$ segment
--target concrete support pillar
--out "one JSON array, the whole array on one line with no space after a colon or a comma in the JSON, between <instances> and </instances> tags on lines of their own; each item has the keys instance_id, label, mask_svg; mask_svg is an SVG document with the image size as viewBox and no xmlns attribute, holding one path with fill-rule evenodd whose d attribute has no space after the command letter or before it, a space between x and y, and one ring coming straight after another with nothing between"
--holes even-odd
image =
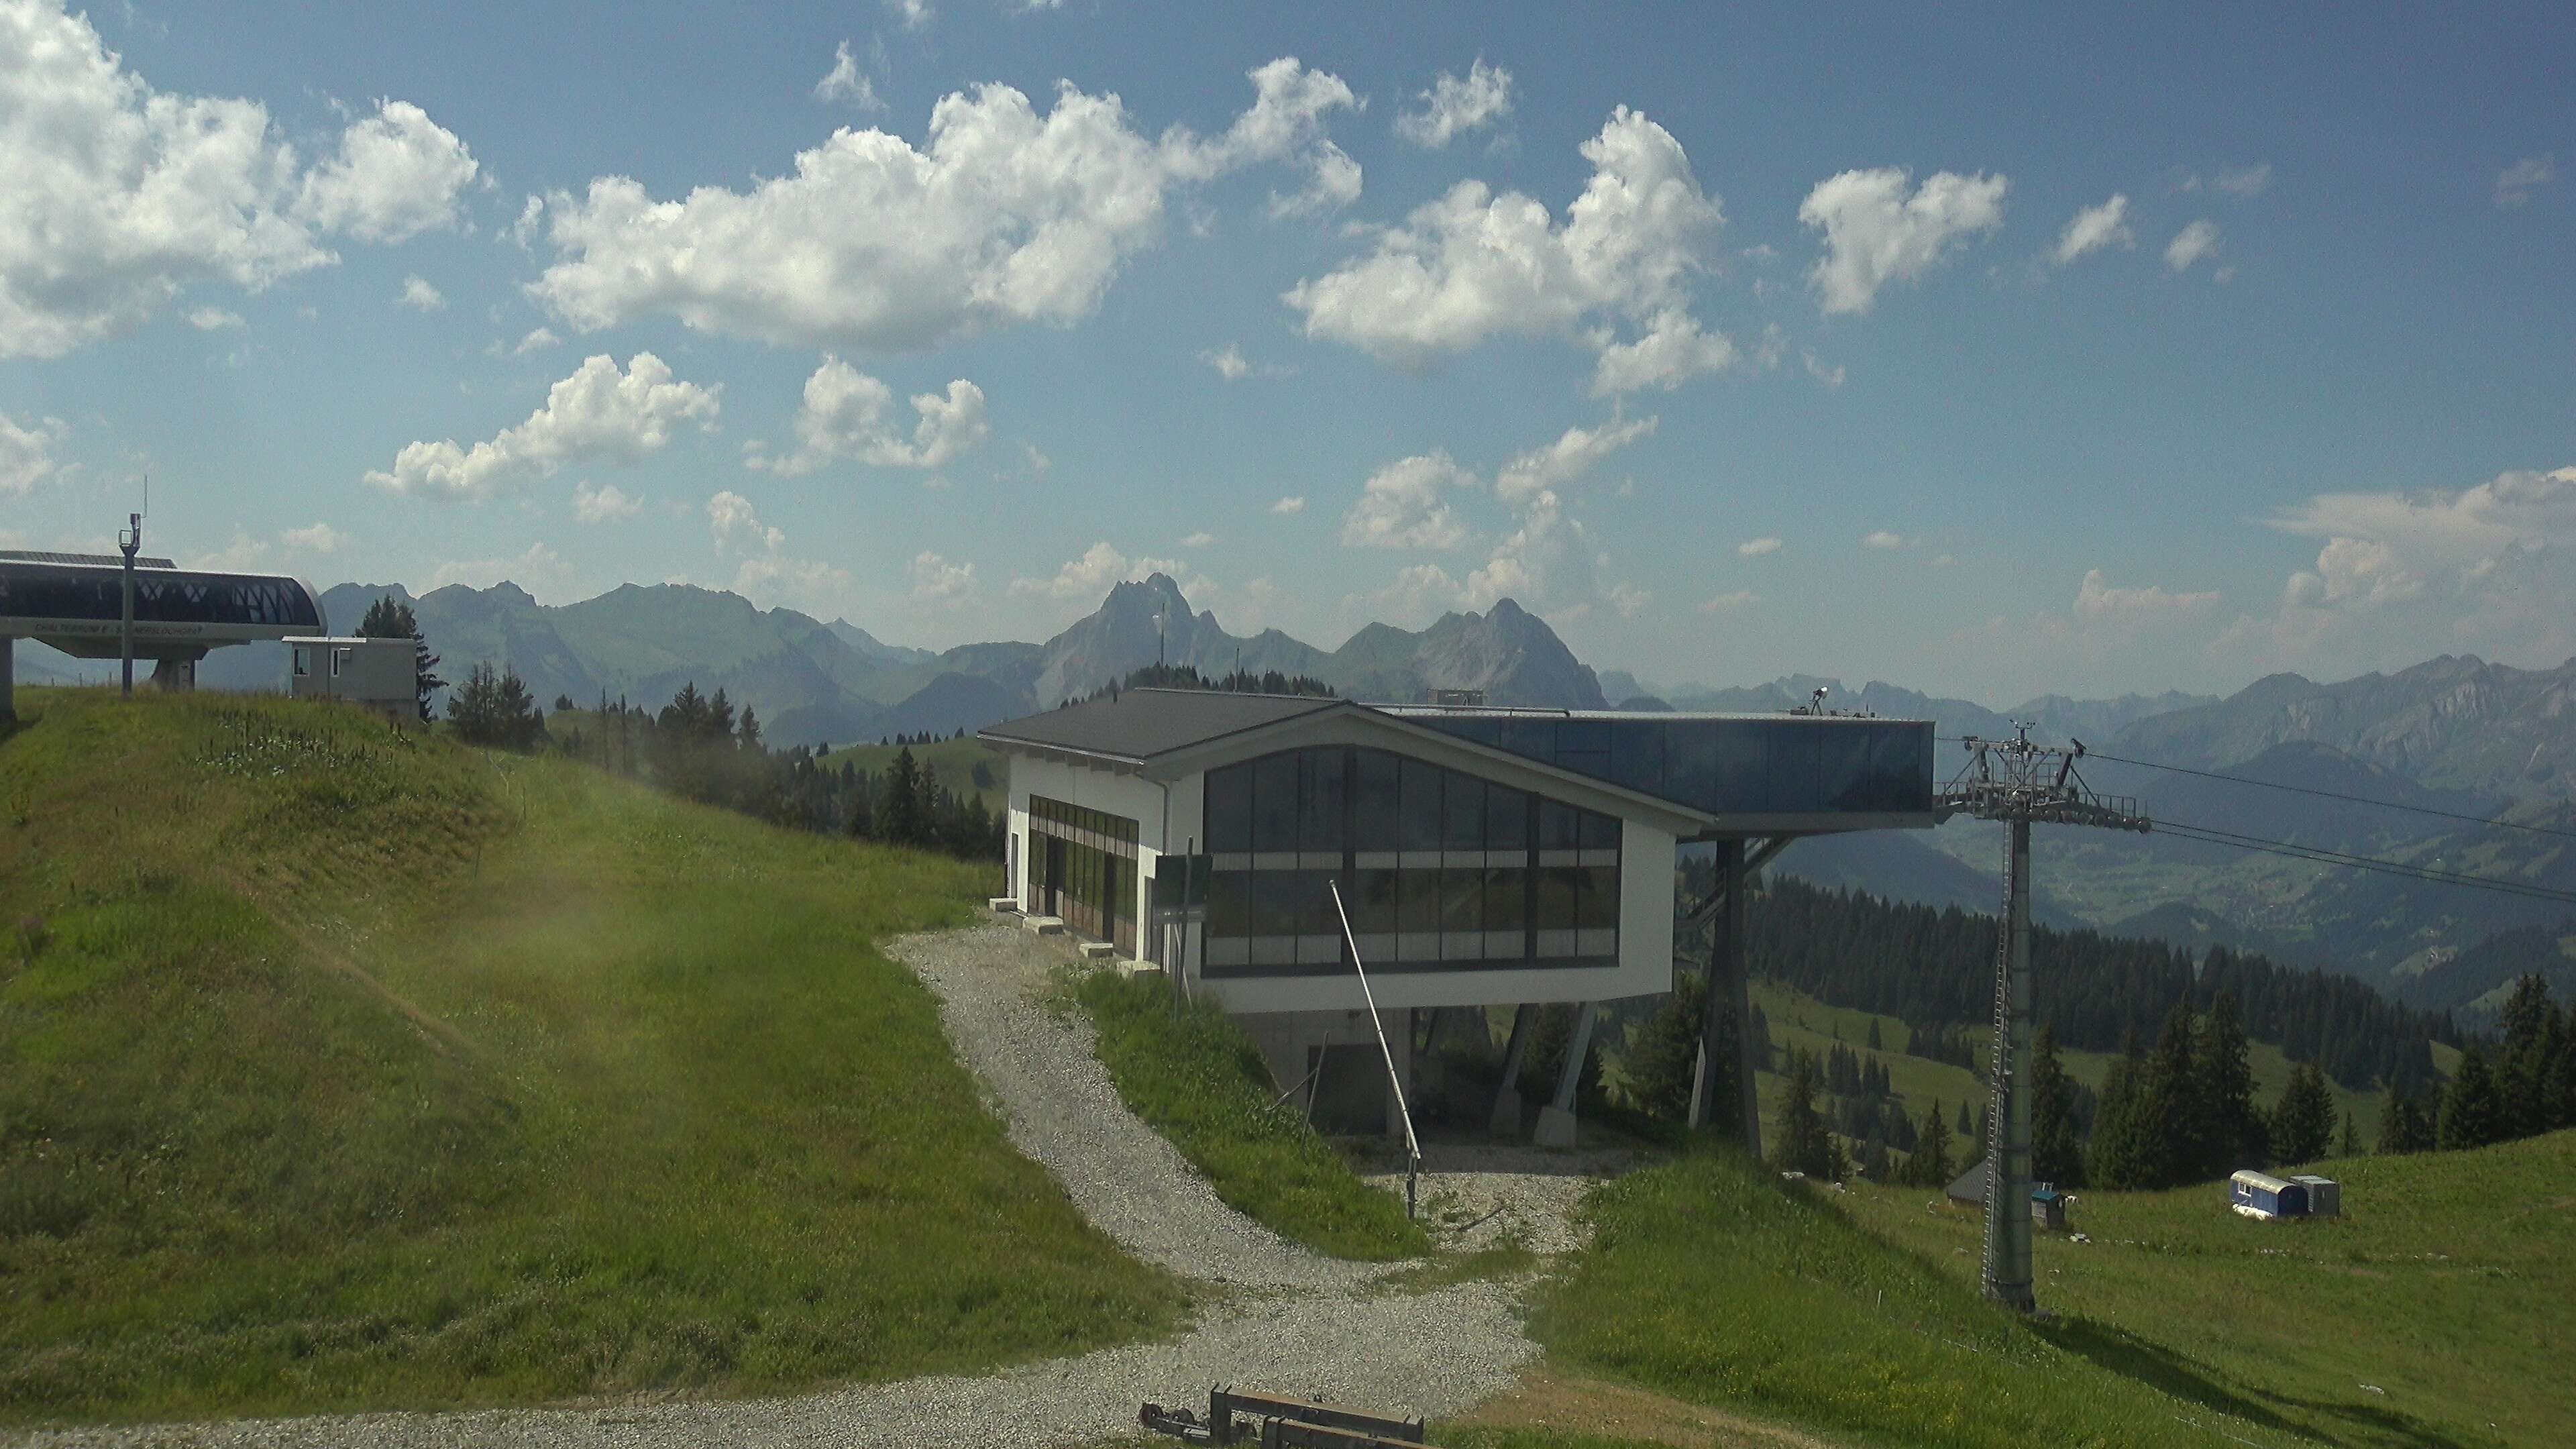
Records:
<instances>
[{"instance_id":1,"label":"concrete support pillar","mask_svg":"<svg viewBox=\"0 0 2576 1449\"><path fill-rule=\"evenodd\" d=\"M1748 976L1744 960L1746 892L1745 847L1741 838L1715 841L1714 888L1722 895L1712 916L1700 1053L1690 1120L1694 1128L1714 1125L1727 1093L1723 1088L1731 1075L1733 1088L1733 1129L1750 1154L1760 1156L1759 1104L1755 1088L1755 1066L1765 1045L1752 1039ZM1734 1052L1725 1051L1730 1017L1734 1026Z\"/></svg>"},{"instance_id":2,"label":"concrete support pillar","mask_svg":"<svg viewBox=\"0 0 2576 1449\"><path fill-rule=\"evenodd\" d=\"M1535 1004L1525 1003L1516 1006L1504 1056L1502 1079L1496 1093L1490 1120L1490 1132L1497 1137L1517 1138L1520 1134L1524 1104L1518 1085L1532 1028L1538 1009Z\"/></svg>"},{"instance_id":3,"label":"concrete support pillar","mask_svg":"<svg viewBox=\"0 0 2576 1449\"><path fill-rule=\"evenodd\" d=\"M1597 1008L1595 1003L1585 1002L1581 1007L1573 1030L1568 1039L1565 1058L1552 1104L1540 1111L1534 1138L1539 1146L1572 1149L1577 1143L1576 1095L1595 1023Z\"/></svg>"},{"instance_id":4,"label":"concrete support pillar","mask_svg":"<svg viewBox=\"0 0 2576 1449\"><path fill-rule=\"evenodd\" d=\"M194 689L197 660L188 658L163 657L156 660L151 680L153 687L164 692L188 692Z\"/></svg>"},{"instance_id":5,"label":"concrete support pillar","mask_svg":"<svg viewBox=\"0 0 2576 1449\"><path fill-rule=\"evenodd\" d=\"M0 724L14 721L14 636L0 636Z\"/></svg>"}]
</instances>

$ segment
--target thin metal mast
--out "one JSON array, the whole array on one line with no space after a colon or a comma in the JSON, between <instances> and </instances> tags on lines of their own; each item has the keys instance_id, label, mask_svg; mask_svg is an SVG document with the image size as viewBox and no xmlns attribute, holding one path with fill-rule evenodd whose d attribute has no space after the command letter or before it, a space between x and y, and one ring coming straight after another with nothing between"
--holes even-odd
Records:
<instances>
[{"instance_id":1,"label":"thin metal mast","mask_svg":"<svg viewBox=\"0 0 2576 1449\"><path fill-rule=\"evenodd\" d=\"M142 538L141 529L142 513L130 514L130 529L120 531L118 542L123 555L121 624L122 696L130 698L133 686L134 642L134 569Z\"/></svg>"},{"instance_id":2,"label":"thin metal mast","mask_svg":"<svg viewBox=\"0 0 2576 1449\"><path fill-rule=\"evenodd\" d=\"M2079 740L2069 750L2035 745L2028 739L2028 724L2018 724L2012 741L1963 740L1972 760L1936 799L1936 811L2005 822L2008 832L2003 921L1999 933L1989 1080L1986 1213L1983 1278L1986 1295L2026 1313L2034 1308L2031 1232L2032 1105L2030 1098L2032 991L2030 960L2031 824L2036 821L2146 832L2152 828L2131 798L2096 796L2074 768L2086 751Z\"/></svg>"}]
</instances>

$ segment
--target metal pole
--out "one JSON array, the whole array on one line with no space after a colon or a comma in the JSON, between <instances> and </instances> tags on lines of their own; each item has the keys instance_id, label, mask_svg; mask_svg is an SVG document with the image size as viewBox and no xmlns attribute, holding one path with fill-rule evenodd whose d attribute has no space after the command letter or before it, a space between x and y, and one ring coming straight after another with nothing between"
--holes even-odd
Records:
<instances>
[{"instance_id":1,"label":"metal pole","mask_svg":"<svg viewBox=\"0 0 2576 1449\"><path fill-rule=\"evenodd\" d=\"M1413 1216L1416 1182L1422 1155L1404 1094L1402 1080L1394 1062L1382 1022L1336 882L1327 881L1381 1049L1404 1129L1408 1155L1407 1190L1408 1217Z\"/></svg>"},{"instance_id":2,"label":"metal pole","mask_svg":"<svg viewBox=\"0 0 2576 1449\"><path fill-rule=\"evenodd\" d=\"M2035 1306L2031 1249L2031 1104L2027 1087L2031 1053L2030 906L2030 822L2025 818L2011 819L2005 917L2000 944L1994 1040L1992 1044L1987 1163L1987 1213L1984 1276L1987 1295L2025 1313Z\"/></svg>"},{"instance_id":3,"label":"metal pole","mask_svg":"<svg viewBox=\"0 0 2576 1449\"><path fill-rule=\"evenodd\" d=\"M121 626L122 696L131 698L133 683L134 644L133 634L134 614L134 567L141 540L140 513L130 515L131 527L120 534L119 544L123 556Z\"/></svg>"}]
</instances>

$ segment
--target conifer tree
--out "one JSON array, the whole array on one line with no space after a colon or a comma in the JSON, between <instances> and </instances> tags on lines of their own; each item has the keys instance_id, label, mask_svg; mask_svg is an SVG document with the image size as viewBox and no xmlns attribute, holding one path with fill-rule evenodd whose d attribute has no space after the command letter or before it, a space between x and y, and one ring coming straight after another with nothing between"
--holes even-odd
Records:
<instances>
[{"instance_id":1,"label":"conifer tree","mask_svg":"<svg viewBox=\"0 0 2576 1449\"><path fill-rule=\"evenodd\" d=\"M2273 1117L2272 1139L2282 1165L2313 1163L2325 1157L2332 1140L2334 1121L2333 1102L2321 1071L2314 1063L2302 1063L2294 1067Z\"/></svg>"},{"instance_id":2,"label":"conifer tree","mask_svg":"<svg viewBox=\"0 0 2576 1449\"><path fill-rule=\"evenodd\" d=\"M2033 1128L2031 1172L2035 1180L2052 1182L2064 1189L2084 1186L2084 1169L2081 1144L2076 1129L2071 1085L2060 1064L2053 1030L2042 1026L2034 1044L2031 1081Z\"/></svg>"},{"instance_id":3,"label":"conifer tree","mask_svg":"<svg viewBox=\"0 0 2576 1449\"><path fill-rule=\"evenodd\" d=\"M2465 1051L2441 1106L2437 1144L2444 1151L2481 1147L2502 1139L2504 1101L2482 1049L2473 1044Z\"/></svg>"},{"instance_id":4,"label":"conifer tree","mask_svg":"<svg viewBox=\"0 0 2576 1449\"><path fill-rule=\"evenodd\" d=\"M2436 1131L2431 1114L2421 1097L2406 1091L2393 1089L2384 1113L2376 1151L2384 1155L2403 1155L2432 1151L2436 1145Z\"/></svg>"},{"instance_id":5,"label":"conifer tree","mask_svg":"<svg viewBox=\"0 0 2576 1449\"><path fill-rule=\"evenodd\" d=\"M2234 992L2222 990L2215 998L2201 1027L2201 1038L2194 1066L2196 1107L2203 1138L2187 1176L2203 1180L2225 1177L2239 1169L2262 1167L2268 1159L2267 1129L2255 1100L2255 1086Z\"/></svg>"},{"instance_id":6,"label":"conifer tree","mask_svg":"<svg viewBox=\"0 0 2576 1449\"><path fill-rule=\"evenodd\" d=\"M2498 1019L2503 1038L2493 1070L2501 1105L2500 1139L2531 1135L2550 1130L2556 1113L2549 1097L2550 1071L2558 1046L2559 1022L2543 977L2530 973L2519 978Z\"/></svg>"},{"instance_id":7,"label":"conifer tree","mask_svg":"<svg viewBox=\"0 0 2576 1449\"><path fill-rule=\"evenodd\" d=\"M441 657L430 652L411 606L386 595L370 605L358 628L358 636L369 638L410 638L414 644L415 682L418 714L422 724L433 721L431 702L436 691L447 686L447 682L434 673Z\"/></svg>"},{"instance_id":8,"label":"conifer tree","mask_svg":"<svg viewBox=\"0 0 2576 1449\"><path fill-rule=\"evenodd\" d=\"M2087 1163L2087 1180L2097 1188L2128 1189L2159 1185L2153 1177L2152 1149L2146 1127L2139 1119L2143 1083L2149 1068L2136 1034L2130 1034L2122 1055L2111 1063L2099 1100Z\"/></svg>"},{"instance_id":9,"label":"conifer tree","mask_svg":"<svg viewBox=\"0 0 2576 1449\"><path fill-rule=\"evenodd\" d=\"M1866 1041L1867 1048L1874 1053L1883 1050L1881 1031L1878 1020L1873 1016L1870 1023Z\"/></svg>"},{"instance_id":10,"label":"conifer tree","mask_svg":"<svg viewBox=\"0 0 2576 1449\"><path fill-rule=\"evenodd\" d=\"M1936 1098L1927 1109L1917 1143L1906 1165L1911 1186L1945 1187L1952 1175L1951 1135L1939 1103Z\"/></svg>"},{"instance_id":11,"label":"conifer tree","mask_svg":"<svg viewBox=\"0 0 2576 1449\"><path fill-rule=\"evenodd\" d=\"M922 774L907 745L899 749L895 761L889 769L876 812L877 838L894 844L915 846L928 843L928 813L924 806Z\"/></svg>"},{"instance_id":12,"label":"conifer tree","mask_svg":"<svg viewBox=\"0 0 2576 1449\"><path fill-rule=\"evenodd\" d=\"M1775 1129L1774 1165L1784 1171L1796 1171L1818 1178L1831 1177L1835 1144L1815 1105L1819 1069L1812 1053L1792 1049L1788 1086L1783 1096Z\"/></svg>"},{"instance_id":13,"label":"conifer tree","mask_svg":"<svg viewBox=\"0 0 2576 1449\"><path fill-rule=\"evenodd\" d=\"M2194 1067L2199 1043L2195 1012L2187 996L2176 1003L2158 1038L2139 1097L2136 1120L2148 1148L2145 1187L2167 1187L2199 1175L2198 1150L2209 1139Z\"/></svg>"},{"instance_id":14,"label":"conifer tree","mask_svg":"<svg viewBox=\"0 0 2576 1449\"><path fill-rule=\"evenodd\" d=\"M2336 1150L2337 1157L2353 1157L2361 1154L2354 1112L2348 1107L2344 1112L2340 1137Z\"/></svg>"}]
</instances>

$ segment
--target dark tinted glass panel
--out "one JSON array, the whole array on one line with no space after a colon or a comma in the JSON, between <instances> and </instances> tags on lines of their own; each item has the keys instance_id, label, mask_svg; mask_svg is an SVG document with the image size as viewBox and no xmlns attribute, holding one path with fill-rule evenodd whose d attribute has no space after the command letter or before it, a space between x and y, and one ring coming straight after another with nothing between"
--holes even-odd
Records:
<instances>
[{"instance_id":1,"label":"dark tinted glass panel","mask_svg":"<svg viewBox=\"0 0 2576 1449\"><path fill-rule=\"evenodd\" d=\"M1525 928L1528 921L1527 891L1529 874L1527 869L1495 867L1487 870L1485 879L1484 928L1488 931L1517 931Z\"/></svg>"},{"instance_id":2,"label":"dark tinted glass panel","mask_svg":"<svg viewBox=\"0 0 2576 1449\"><path fill-rule=\"evenodd\" d=\"M1442 837L1441 771L1435 767L1410 759L1400 761L1401 770L1400 797L1401 849L1423 850L1440 848Z\"/></svg>"},{"instance_id":3,"label":"dark tinted glass panel","mask_svg":"<svg viewBox=\"0 0 2576 1449\"><path fill-rule=\"evenodd\" d=\"M1618 923L1618 870L1614 867L1578 867L1582 879L1577 906L1577 925L1582 928L1615 928Z\"/></svg>"},{"instance_id":4,"label":"dark tinted glass panel","mask_svg":"<svg viewBox=\"0 0 2576 1449\"><path fill-rule=\"evenodd\" d=\"M1666 726L1659 722L1624 722L1613 733L1609 778L1632 789L1659 795L1665 791Z\"/></svg>"},{"instance_id":5,"label":"dark tinted glass panel","mask_svg":"<svg viewBox=\"0 0 2576 1449\"><path fill-rule=\"evenodd\" d=\"M1544 850L1573 849L1579 844L1576 808L1561 803L1542 799L1538 808L1538 833L1537 848Z\"/></svg>"},{"instance_id":6,"label":"dark tinted glass panel","mask_svg":"<svg viewBox=\"0 0 2576 1449\"><path fill-rule=\"evenodd\" d=\"M1819 808L1821 801L1818 786L1821 764L1822 730L1806 727L1775 728L1770 751L1767 808L1778 811L1805 811Z\"/></svg>"},{"instance_id":7,"label":"dark tinted glass panel","mask_svg":"<svg viewBox=\"0 0 2576 1449\"><path fill-rule=\"evenodd\" d=\"M1407 933L1436 933L1440 928L1440 904L1439 871L1435 869L1411 869L1400 872L1398 930Z\"/></svg>"},{"instance_id":8,"label":"dark tinted glass panel","mask_svg":"<svg viewBox=\"0 0 2576 1449\"><path fill-rule=\"evenodd\" d=\"M1354 848L1362 850L1391 850L1401 848L1398 821L1398 766L1396 756L1364 749L1356 753L1354 786L1357 828Z\"/></svg>"},{"instance_id":9,"label":"dark tinted glass panel","mask_svg":"<svg viewBox=\"0 0 2576 1449\"><path fill-rule=\"evenodd\" d=\"M1337 748L1300 751L1299 757L1300 795L1299 850L1339 852L1344 844L1347 751Z\"/></svg>"},{"instance_id":10,"label":"dark tinted glass panel","mask_svg":"<svg viewBox=\"0 0 2576 1449\"><path fill-rule=\"evenodd\" d=\"M1486 792L1485 847L1490 850L1522 850L1528 847L1531 797L1524 792L1489 784Z\"/></svg>"},{"instance_id":11,"label":"dark tinted glass panel","mask_svg":"<svg viewBox=\"0 0 2576 1449\"><path fill-rule=\"evenodd\" d=\"M1292 871L1253 871L1252 934L1258 936L1289 936L1295 934L1298 926L1297 873Z\"/></svg>"},{"instance_id":12,"label":"dark tinted glass panel","mask_svg":"<svg viewBox=\"0 0 2576 1449\"><path fill-rule=\"evenodd\" d=\"M1823 803L1832 808L1848 810L1868 808L1870 731L1863 726L1818 728L1820 769L1819 786Z\"/></svg>"},{"instance_id":13,"label":"dark tinted glass panel","mask_svg":"<svg viewBox=\"0 0 2576 1449\"><path fill-rule=\"evenodd\" d=\"M1444 784L1445 825L1442 842L1444 848L1455 850L1481 850L1484 844L1485 790L1483 783L1474 777L1450 773Z\"/></svg>"},{"instance_id":14,"label":"dark tinted glass panel","mask_svg":"<svg viewBox=\"0 0 2576 1449\"><path fill-rule=\"evenodd\" d=\"M1219 852L1245 852L1251 849L1251 799L1252 771L1247 764L1207 772L1206 778L1206 827L1209 850Z\"/></svg>"},{"instance_id":15,"label":"dark tinted glass panel","mask_svg":"<svg viewBox=\"0 0 2576 1449\"><path fill-rule=\"evenodd\" d=\"M1620 823L1617 818L1590 812L1580 812L1580 849L1616 849L1620 840Z\"/></svg>"},{"instance_id":16,"label":"dark tinted glass panel","mask_svg":"<svg viewBox=\"0 0 2576 1449\"><path fill-rule=\"evenodd\" d=\"M1579 867L1545 867L1539 869L1535 928L1542 930L1567 930L1576 928L1578 921L1577 896L1581 872Z\"/></svg>"},{"instance_id":17,"label":"dark tinted glass panel","mask_svg":"<svg viewBox=\"0 0 2576 1449\"><path fill-rule=\"evenodd\" d=\"M1352 902L1354 929L1361 934L1391 933L1398 929L1398 907L1399 873L1393 870L1365 869L1357 872L1355 898Z\"/></svg>"},{"instance_id":18,"label":"dark tinted glass panel","mask_svg":"<svg viewBox=\"0 0 2576 1449\"><path fill-rule=\"evenodd\" d=\"M1444 933L1459 933L1483 930L1482 896L1483 872L1481 868L1447 868L1441 871L1441 928Z\"/></svg>"},{"instance_id":19,"label":"dark tinted glass panel","mask_svg":"<svg viewBox=\"0 0 2576 1449\"><path fill-rule=\"evenodd\" d=\"M138 622L254 625L319 629L322 623L314 600L292 581L144 570L135 573L135 616ZM0 564L0 616L109 621L122 618L123 571L14 563Z\"/></svg>"},{"instance_id":20,"label":"dark tinted glass panel","mask_svg":"<svg viewBox=\"0 0 2576 1449\"><path fill-rule=\"evenodd\" d=\"M1332 890L1336 877L1334 872L1322 870L1302 870L1297 872L1298 890L1298 932L1302 935L1325 935L1337 937L1341 934L1341 922L1334 905Z\"/></svg>"},{"instance_id":21,"label":"dark tinted glass panel","mask_svg":"<svg viewBox=\"0 0 2576 1449\"><path fill-rule=\"evenodd\" d=\"M1260 853L1297 850L1297 757L1289 752L1262 758L1254 762L1252 850Z\"/></svg>"}]
</instances>

